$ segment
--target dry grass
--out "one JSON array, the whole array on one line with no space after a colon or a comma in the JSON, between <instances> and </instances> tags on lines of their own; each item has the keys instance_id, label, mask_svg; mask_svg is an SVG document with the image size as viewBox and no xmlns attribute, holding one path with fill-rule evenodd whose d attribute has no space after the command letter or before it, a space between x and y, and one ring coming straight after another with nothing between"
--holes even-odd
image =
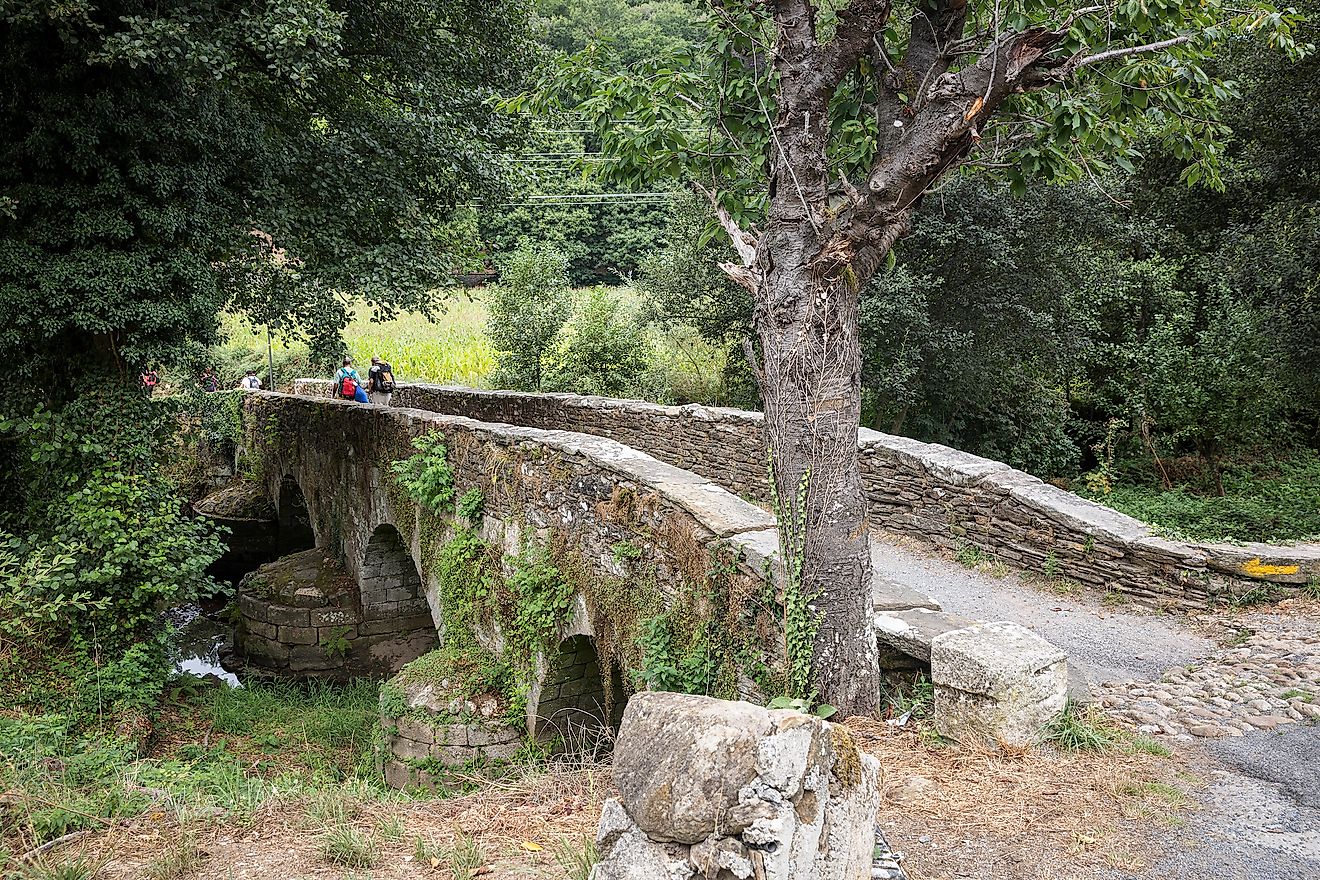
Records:
<instances>
[{"instance_id":1,"label":"dry grass","mask_svg":"<svg viewBox=\"0 0 1320 880\"><path fill-rule=\"evenodd\" d=\"M466 839L475 843L487 860L476 873L483 878L556 878L564 876L554 857L559 842L593 837L603 801L614 792L608 768L593 766L530 773L518 779L489 783L473 793L435 800L408 800L404 796L360 799L347 795L329 807L324 793L318 798L271 798L241 827L220 819L182 818L174 811L150 813L60 852L61 859L84 856L104 863L97 880L140 878L168 859L186 834L195 840L199 863L171 876L184 880L219 878L226 880L341 880L349 876L386 880L421 877L447 878L464 875L459 864L451 865L442 857L435 866L416 857L419 838L427 852L454 853ZM323 853L326 830L346 826L374 843L375 861L369 870L352 871L331 862Z\"/></svg>"},{"instance_id":2,"label":"dry grass","mask_svg":"<svg viewBox=\"0 0 1320 880\"><path fill-rule=\"evenodd\" d=\"M1115 867L1137 872L1148 860L1152 816L1175 818L1190 803L1185 791L1195 783L1176 760L1121 748L1069 755L1044 748L991 753L941 744L927 733L894 730L882 722L854 717L848 721L861 747L881 760L885 798L879 818L893 848L906 852L905 866L913 880L971 877L1012 878L1016 880L1079 880L1102 876ZM922 789L905 783L914 776L936 783Z\"/></svg>"}]
</instances>

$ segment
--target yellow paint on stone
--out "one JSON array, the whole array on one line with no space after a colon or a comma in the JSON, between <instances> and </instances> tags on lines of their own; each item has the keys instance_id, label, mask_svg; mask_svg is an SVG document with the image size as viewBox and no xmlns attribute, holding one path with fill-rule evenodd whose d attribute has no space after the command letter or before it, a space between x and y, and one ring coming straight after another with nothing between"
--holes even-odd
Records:
<instances>
[{"instance_id":1,"label":"yellow paint on stone","mask_svg":"<svg viewBox=\"0 0 1320 880\"><path fill-rule=\"evenodd\" d=\"M1262 563L1261 558L1254 558L1242 564L1242 574L1253 577L1264 577L1296 574L1299 570L1300 566L1296 564L1275 565Z\"/></svg>"}]
</instances>

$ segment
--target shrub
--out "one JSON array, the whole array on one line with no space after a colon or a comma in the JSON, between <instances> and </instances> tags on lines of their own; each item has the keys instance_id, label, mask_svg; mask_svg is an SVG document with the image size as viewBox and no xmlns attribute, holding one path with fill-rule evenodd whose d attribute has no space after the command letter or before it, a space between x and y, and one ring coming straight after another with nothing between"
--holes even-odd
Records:
<instances>
[{"instance_id":1,"label":"shrub","mask_svg":"<svg viewBox=\"0 0 1320 880\"><path fill-rule=\"evenodd\" d=\"M522 246L501 264L500 282L489 289L487 334L496 354L496 366L489 379L491 386L513 390L536 391L542 389L545 359L571 310L571 303L566 261L563 255L552 248L543 246Z\"/></svg>"},{"instance_id":2,"label":"shrub","mask_svg":"<svg viewBox=\"0 0 1320 880\"><path fill-rule=\"evenodd\" d=\"M651 343L644 324L616 295L604 288L593 288L585 292L568 327L561 333L549 361L544 383L545 390L601 395L614 397L647 396L650 374Z\"/></svg>"}]
</instances>

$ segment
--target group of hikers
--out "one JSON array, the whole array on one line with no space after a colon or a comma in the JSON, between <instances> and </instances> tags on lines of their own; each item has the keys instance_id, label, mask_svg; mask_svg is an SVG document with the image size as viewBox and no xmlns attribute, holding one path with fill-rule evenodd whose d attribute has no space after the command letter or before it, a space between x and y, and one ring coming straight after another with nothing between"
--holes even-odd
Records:
<instances>
[{"instance_id":1,"label":"group of hikers","mask_svg":"<svg viewBox=\"0 0 1320 880\"><path fill-rule=\"evenodd\" d=\"M332 388L333 396L342 399L387 406L395 389L395 383L392 366L381 358L373 356L368 371L367 388L363 388L362 380L354 367L352 357L344 356L341 368L336 373Z\"/></svg>"},{"instance_id":2,"label":"group of hikers","mask_svg":"<svg viewBox=\"0 0 1320 880\"><path fill-rule=\"evenodd\" d=\"M371 357L371 366L368 370L366 388L354 367L352 358L344 356L341 367L336 373L332 387L333 396L342 399L387 406L395 389L395 382L392 365L376 356ZM220 381L215 367L207 366L198 378L198 386L203 392L214 393L220 389ZM246 390L261 390L263 384L255 369L247 369L237 387ZM141 383L149 395L154 393L160 381L158 373L150 368L142 372Z\"/></svg>"}]
</instances>

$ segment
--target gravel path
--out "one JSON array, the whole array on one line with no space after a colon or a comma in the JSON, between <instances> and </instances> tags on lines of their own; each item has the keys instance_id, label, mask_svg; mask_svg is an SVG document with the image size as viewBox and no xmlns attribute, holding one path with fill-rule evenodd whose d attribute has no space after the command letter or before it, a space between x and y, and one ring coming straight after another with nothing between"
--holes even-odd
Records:
<instances>
[{"instance_id":1,"label":"gravel path","mask_svg":"<svg viewBox=\"0 0 1320 880\"><path fill-rule=\"evenodd\" d=\"M1207 782L1207 788L1194 794L1202 808L1189 817L1187 826L1160 839L1161 857L1138 876L1143 880L1183 880L1200 876L1220 880L1317 880L1320 876L1320 697L1320 618L1261 612L1236 616L1217 628L1228 640L1223 645L1190 628L1186 618L1127 607L1108 608L1086 594L1060 596L1023 584L1016 573L998 577L983 570L973 570L938 555L880 540L872 543L876 574L937 599L946 611L981 620L1011 620L1028 627L1068 653L1070 665L1081 668L1108 713L1120 723L1166 740Z\"/></svg>"},{"instance_id":2,"label":"gravel path","mask_svg":"<svg viewBox=\"0 0 1320 880\"><path fill-rule=\"evenodd\" d=\"M1022 584L1017 574L1000 577L968 568L936 555L918 552L883 541L875 541L872 555L877 574L927 594L941 603L945 611L984 621L1010 620L1027 627L1069 654L1069 664L1081 667L1092 686L1129 679L1156 679L1167 669L1212 652L1216 645L1209 639L1189 632L1169 616L1137 609L1100 607L1092 600L1047 594Z\"/></svg>"}]
</instances>

